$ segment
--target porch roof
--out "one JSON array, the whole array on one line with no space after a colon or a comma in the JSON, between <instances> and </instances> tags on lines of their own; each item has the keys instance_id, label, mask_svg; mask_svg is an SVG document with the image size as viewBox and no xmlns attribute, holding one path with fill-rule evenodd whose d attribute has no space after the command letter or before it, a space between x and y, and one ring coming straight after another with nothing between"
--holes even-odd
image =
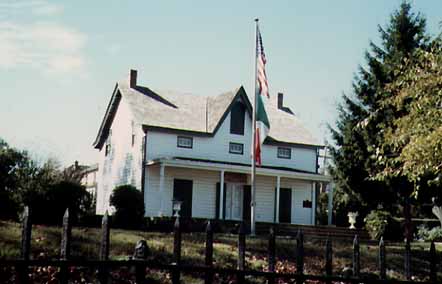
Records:
<instances>
[{"instance_id":1,"label":"porch roof","mask_svg":"<svg viewBox=\"0 0 442 284\"><path fill-rule=\"evenodd\" d=\"M175 157L173 158L164 158L151 160L146 163L146 166L161 164L165 166L196 169L215 171L219 171L223 170L231 172L250 174L251 170L250 165L237 163L232 163L221 161L216 161L182 158ZM290 178L302 180L306 180L320 182L332 182L331 176L318 174L289 168L286 168L267 166L256 167L256 175L273 176L277 176L285 178Z\"/></svg>"}]
</instances>

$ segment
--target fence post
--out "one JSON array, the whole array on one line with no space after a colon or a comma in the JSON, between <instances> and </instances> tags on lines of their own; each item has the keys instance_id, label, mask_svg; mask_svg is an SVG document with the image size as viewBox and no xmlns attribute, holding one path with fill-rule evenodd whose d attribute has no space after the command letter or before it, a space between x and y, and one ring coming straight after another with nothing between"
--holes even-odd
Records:
<instances>
[{"instance_id":1,"label":"fence post","mask_svg":"<svg viewBox=\"0 0 442 284\"><path fill-rule=\"evenodd\" d=\"M325 261L326 261L325 265L326 275L328 276L332 276L332 257L333 259L332 243L330 237L330 235L328 235L326 241L326 248Z\"/></svg>"},{"instance_id":2,"label":"fence post","mask_svg":"<svg viewBox=\"0 0 442 284\"><path fill-rule=\"evenodd\" d=\"M213 281L213 273L211 269L212 269L213 263L213 231L212 226L210 221L208 221L206 228L206 233L205 260L205 264L208 268L205 275L205 284L211 284Z\"/></svg>"},{"instance_id":3,"label":"fence post","mask_svg":"<svg viewBox=\"0 0 442 284\"><path fill-rule=\"evenodd\" d=\"M139 284L144 283L145 281L145 268L146 268L142 261L147 259L148 253L148 248L147 243L145 240L142 240L138 241L135 247L134 256L133 254L133 259L137 261L138 261L142 262L135 265L135 269L136 283Z\"/></svg>"},{"instance_id":4,"label":"fence post","mask_svg":"<svg viewBox=\"0 0 442 284\"><path fill-rule=\"evenodd\" d=\"M109 259L109 252L110 234L109 219L108 212L107 209L102 219L101 238L99 257L100 261L105 261ZM108 279L108 270L106 266L102 264L99 268L98 273L98 279L100 284L105 284L109 282Z\"/></svg>"},{"instance_id":5,"label":"fence post","mask_svg":"<svg viewBox=\"0 0 442 284\"><path fill-rule=\"evenodd\" d=\"M71 231L71 224L70 219L69 208L67 208L63 217L63 219L61 245L60 257L62 261L67 260L70 256ZM67 284L68 282L68 271L67 267L65 263L61 262L60 265L60 284Z\"/></svg>"},{"instance_id":6,"label":"fence post","mask_svg":"<svg viewBox=\"0 0 442 284\"><path fill-rule=\"evenodd\" d=\"M274 227L271 227L269 232L268 247L268 264L269 272L272 272L272 274L275 270L275 260L276 242L275 238L276 239ZM268 280L268 283L271 284L275 283L275 278L272 276L270 276Z\"/></svg>"},{"instance_id":7,"label":"fence post","mask_svg":"<svg viewBox=\"0 0 442 284\"><path fill-rule=\"evenodd\" d=\"M22 229L21 252L21 257L25 262L25 265L16 267L17 271L17 279L20 284L26 284L29 282L28 271L28 267L26 263L30 258L31 239L32 233L31 211L29 207L26 205L22 214Z\"/></svg>"},{"instance_id":8,"label":"fence post","mask_svg":"<svg viewBox=\"0 0 442 284\"><path fill-rule=\"evenodd\" d=\"M244 275L245 274L241 273L245 268L245 261L246 241L246 235L245 226L244 222L241 222L240 225L238 235L238 270L241 270L237 277L238 279L238 283L244 283Z\"/></svg>"},{"instance_id":9,"label":"fence post","mask_svg":"<svg viewBox=\"0 0 442 284\"><path fill-rule=\"evenodd\" d=\"M384 241L382 236L379 243L379 263L380 275L380 279L386 279L386 259L385 246Z\"/></svg>"},{"instance_id":10,"label":"fence post","mask_svg":"<svg viewBox=\"0 0 442 284\"><path fill-rule=\"evenodd\" d=\"M297 273L299 274L303 274L304 262L304 243L303 245L304 238L303 233L301 229L299 229L296 238L296 263Z\"/></svg>"},{"instance_id":11,"label":"fence post","mask_svg":"<svg viewBox=\"0 0 442 284\"><path fill-rule=\"evenodd\" d=\"M410 240L407 238L406 237L405 244L405 249L404 264L404 268L405 272L406 280L411 280L411 255Z\"/></svg>"},{"instance_id":12,"label":"fence post","mask_svg":"<svg viewBox=\"0 0 442 284\"><path fill-rule=\"evenodd\" d=\"M172 273L172 283L175 284L179 284L180 282L180 271L179 267L181 263L181 232L180 217L178 216L175 221L174 226L174 259L176 267Z\"/></svg>"},{"instance_id":13,"label":"fence post","mask_svg":"<svg viewBox=\"0 0 442 284\"><path fill-rule=\"evenodd\" d=\"M353 256L352 260L353 264L353 276L357 278L359 278L360 274L360 251L359 238L357 234L356 234L353 241Z\"/></svg>"},{"instance_id":14,"label":"fence post","mask_svg":"<svg viewBox=\"0 0 442 284\"><path fill-rule=\"evenodd\" d=\"M434 241L432 241L430 247L430 281L434 283L436 283L437 279L437 257L436 252L435 245Z\"/></svg>"}]
</instances>

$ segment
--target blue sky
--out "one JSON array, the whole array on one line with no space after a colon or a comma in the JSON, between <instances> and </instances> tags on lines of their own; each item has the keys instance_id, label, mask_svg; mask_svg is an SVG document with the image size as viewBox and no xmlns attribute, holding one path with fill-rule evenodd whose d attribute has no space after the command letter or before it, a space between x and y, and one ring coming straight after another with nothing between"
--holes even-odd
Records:
<instances>
[{"instance_id":1,"label":"blue sky","mask_svg":"<svg viewBox=\"0 0 442 284\"><path fill-rule=\"evenodd\" d=\"M358 65L364 62L363 57L370 40L378 41L377 24L385 25L392 11L399 6L401 0L389 1L382 0L360 1L349 0L333 1L94 1L0 0L0 136L12 145L22 149L29 149L37 158L55 157L66 165L78 160L82 163L94 163L98 152L91 147L116 81L126 77L131 67L139 70L139 83L157 89L179 90L204 95L214 95L241 85L251 94L254 77L254 17L260 17L262 37L268 61L267 67L271 96L283 91L286 104L291 107L320 142L327 138L326 123L333 124L337 114L336 107L342 93L350 91L351 81ZM428 30L433 36L440 32L442 0L412 1L414 9L427 16Z\"/></svg>"}]
</instances>

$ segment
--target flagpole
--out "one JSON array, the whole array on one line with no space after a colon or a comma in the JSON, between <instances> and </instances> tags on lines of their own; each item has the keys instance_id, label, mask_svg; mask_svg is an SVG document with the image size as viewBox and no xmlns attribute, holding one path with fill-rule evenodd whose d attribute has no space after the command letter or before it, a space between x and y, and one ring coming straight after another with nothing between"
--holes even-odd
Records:
<instances>
[{"instance_id":1,"label":"flagpole","mask_svg":"<svg viewBox=\"0 0 442 284\"><path fill-rule=\"evenodd\" d=\"M255 160L256 152L256 117L257 95L258 90L257 81L257 73L258 41L258 23L259 19L257 18L255 19L256 27L256 37L255 35L256 40L255 51L255 75L254 80L255 84L254 103L253 108L252 123L253 127L252 134L252 158L251 165L252 163L251 176L251 234L253 237L256 233L255 223L256 219L255 215L256 207L256 158Z\"/></svg>"}]
</instances>

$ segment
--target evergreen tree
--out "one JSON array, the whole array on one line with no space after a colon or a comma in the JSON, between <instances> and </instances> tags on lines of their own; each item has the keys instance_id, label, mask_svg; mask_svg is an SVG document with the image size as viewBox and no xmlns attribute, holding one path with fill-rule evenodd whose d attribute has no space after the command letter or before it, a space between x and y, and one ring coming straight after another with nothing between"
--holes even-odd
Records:
<instances>
[{"instance_id":1,"label":"evergreen tree","mask_svg":"<svg viewBox=\"0 0 442 284\"><path fill-rule=\"evenodd\" d=\"M335 147L331 149L333 164L331 172L336 184L335 208L342 214L346 215L349 210L357 210L364 215L371 209L376 209L380 204L386 209L393 210L398 202L399 187L403 189L409 186L404 179L381 181L371 179L371 175L378 172L379 163L375 163L377 145L383 142L382 128L391 123L394 112L389 108L382 104L383 100L391 95L384 87L396 79L397 75L395 71L405 58L411 58L417 48L426 48L429 39L426 33L426 22L424 17L411 11L411 4L404 2L397 11L392 14L390 20L385 29L379 25L380 45L370 42L370 48L365 55L366 65L360 67L358 72L353 81L353 90L351 95L343 95L343 101L339 107L339 116L335 128L330 128ZM344 216L337 216L337 223L346 222ZM387 148L385 155L389 155Z\"/></svg>"}]
</instances>

